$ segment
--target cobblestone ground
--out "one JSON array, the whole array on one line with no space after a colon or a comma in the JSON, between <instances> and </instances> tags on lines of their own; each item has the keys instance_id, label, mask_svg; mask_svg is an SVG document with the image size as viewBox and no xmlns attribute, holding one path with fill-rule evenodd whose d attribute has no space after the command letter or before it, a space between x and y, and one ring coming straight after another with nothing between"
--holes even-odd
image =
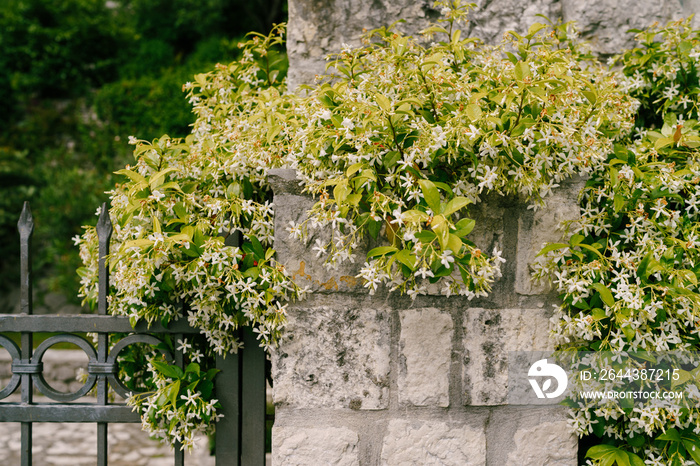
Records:
<instances>
[{"instance_id":1,"label":"cobblestone ground","mask_svg":"<svg viewBox=\"0 0 700 466\"><path fill-rule=\"evenodd\" d=\"M34 423L33 428L33 457L35 465L58 466L93 466L96 461L96 425L80 423ZM172 452L169 447L151 439L140 428L140 424L109 424L109 466L172 466L174 462ZM0 465L11 466L20 465L20 423L0 423ZM186 454L185 461L186 466L214 466L214 458L208 455L207 438L200 438L192 454Z\"/></svg>"}]
</instances>

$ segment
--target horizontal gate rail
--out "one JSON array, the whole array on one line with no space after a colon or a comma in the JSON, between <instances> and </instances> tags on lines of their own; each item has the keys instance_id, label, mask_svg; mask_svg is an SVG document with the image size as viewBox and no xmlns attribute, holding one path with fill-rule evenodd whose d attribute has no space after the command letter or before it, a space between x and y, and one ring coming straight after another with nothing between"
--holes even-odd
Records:
<instances>
[{"instance_id":1,"label":"horizontal gate rail","mask_svg":"<svg viewBox=\"0 0 700 466\"><path fill-rule=\"evenodd\" d=\"M97 227L99 242L98 315L32 315L31 240L34 225L29 207L26 202L19 223L21 254L21 281L20 314L0 315L0 333L20 333L20 345L0 334L0 344L12 357L12 378L6 387L0 387L0 401L20 389L22 402L0 402L0 421L21 423L21 466L32 466L32 422L88 422L97 424L97 466L108 465L107 439L109 423L140 423L140 415L123 403L110 403L107 396L109 387L124 398L129 394L118 378L117 356L122 349L131 344L143 343L156 346L160 341L154 334L169 334L175 342L184 335L199 333L198 329L190 327L185 317L166 326L156 323L149 326L143 321L132 327L128 317L107 315L107 299L109 278L106 260L112 228L107 209L104 203ZM265 354L250 329L242 329L240 335L246 349L238 353L216 358L216 368L221 371L214 380L216 397L221 405L224 416L216 424L216 466L263 466L265 462ZM69 342L83 350L88 357L88 377L84 385L74 393L57 392L44 379L42 358L47 348L59 342ZM97 403L65 403L79 399L96 387ZM172 354L164 353L167 359L184 369L184 354L176 350ZM55 333L34 350L33 334L37 332ZM35 403L33 398L34 389L59 403ZM184 466L184 452L175 444L174 453L174 466ZM76 334L97 333L97 345ZM112 333L129 334L118 341L109 341Z\"/></svg>"},{"instance_id":2,"label":"horizontal gate rail","mask_svg":"<svg viewBox=\"0 0 700 466\"><path fill-rule=\"evenodd\" d=\"M0 329L4 332L57 332L80 333L150 333L199 333L199 330L191 328L184 319L173 322L167 327L154 322L150 327L144 322L139 322L135 327L131 326L128 317L120 316L102 315L32 315L10 314L0 314Z\"/></svg>"}]
</instances>

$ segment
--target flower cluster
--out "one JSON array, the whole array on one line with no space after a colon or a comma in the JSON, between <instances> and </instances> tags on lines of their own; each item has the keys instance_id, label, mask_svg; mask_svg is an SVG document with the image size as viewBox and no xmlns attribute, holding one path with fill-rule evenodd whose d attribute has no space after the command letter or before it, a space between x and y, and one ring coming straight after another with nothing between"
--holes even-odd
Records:
<instances>
[{"instance_id":1,"label":"flower cluster","mask_svg":"<svg viewBox=\"0 0 700 466\"><path fill-rule=\"evenodd\" d=\"M285 324L286 302L298 297L300 291L274 257L271 193L266 184L267 170L279 165L281 148L288 135L280 129L268 134L274 116L282 82L278 75L282 30L277 27L269 37L254 35L243 46L242 59L228 66L220 66L210 74L195 76L196 84L185 84L197 118L191 134L184 140L171 139L167 135L150 143L131 137L136 163L119 171L128 180L110 192L110 215L115 225L108 260L110 271L109 309L112 314L128 316L132 322L163 323L184 318L206 338L206 345L193 345L187 352L188 359L205 367L213 367L213 356L236 352L241 346L236 330L243 326L252 327L262 347L268 349L277 342ZM155 434L164 436L170 442L187 441L196 430L209 428L212 418L211 390L201 393L194 403L196 391L188 389L183 395L190 397L183 405L178 399L163 407L158 398L175 392L172 381L166 383L166 373L161 372L161 379L156 378L157 391L134 396L130 401L143 413L145 426ZM81 293L87 302L95 304L97 284L97 236L94 228L88 226L82 237L77 238L83 260ZM209 414L192 416L200 407ZM173 428L173 419L180 423Z\"/></svg>"},{"instance_id":2,"label":"flower cluster","mask_svg":"<svg viewBox=\"0 0 700 466\"><path fill-rule=\"evenodd\" d=\"M479 202L485 192L519 196L539 206L562 180L576 173L587 173L603 162L614 141L631 130L636 101L625 96L614 75L586 57L573 39L572 25L549 26L535 23L524 37L512 32L498 47L487 46L472 38L461 38L459 27L470 5L457 1L440 3L447 14L442 23L425 30L426 35L445 40L428 46L391 28L368 33L363 47L345 49L328 64L335 72L329 80L309 90L309 97L297 102L297 113L303 114L287 158L289 165L297 169L307 190L321 197L304 223L290 225L291 233L301 238L319 226L333 230L331 238L314 246L331 268L346 260L355 260L355 252L368 234L375 238L384 235L389 245L370 250L360 275L372 293L383 283L414 296L425 292L427 283L441 280L444 295L461 294L470 298L487 294L493 281L500 276L500 251L482 251L467 238L475 223L469 217L469 206Z\"/></svg>"},{"instance_id":3,"label":"flower cluster","mask_svg":"<svg viewBox=\"0 0 700 466\"><path fill-rule=\"evenodd\" d=\"M697 351L700 340L700 226L700 126L698 116L700 37L685 21L637 33L642 46L617 57L622 66L622 85L640 102L634 137L619 142L593 170L580 198L581 218L568 225L572 236L568 243L548 245L543 251L550 262L536 273L541 277L550 273L565 302L552 317L555 341L560 349L627 352L644 351ZM590 400L576 402L575 428L582 435L593 433L611 445L594 450L589 456L597 462L617 452L649 459L646 464L684 464L691 459L700 463L700 413L695 407L681 409L678 403L652 403L634 410ZM687 372L680 381L687 393L698 393L694 372Z\"/></svg>"},{"instance_id":4,"label":"flower cluster","mask_svg":"<svg viewBox=\"0 0 700 466\"><path fill-rule=\"evenodd\" d=\"M195 434L198 430L208 433L212 431L215 421L223 416L219 411L220 407L218 400L212 398L214 385L212 381L216 373L216 369L211 369L205 373L200 370L200 365L192 362L183 370L176 366L168 365L162 357L151 359L148 363L147 371L152 374L156 389L151 392L137 394L129 398L127 403L141 414L143 428L158 438L166 439L171 443L178 442L183 449L190 449L194 446Z\"/></svg>"}]
</instances>

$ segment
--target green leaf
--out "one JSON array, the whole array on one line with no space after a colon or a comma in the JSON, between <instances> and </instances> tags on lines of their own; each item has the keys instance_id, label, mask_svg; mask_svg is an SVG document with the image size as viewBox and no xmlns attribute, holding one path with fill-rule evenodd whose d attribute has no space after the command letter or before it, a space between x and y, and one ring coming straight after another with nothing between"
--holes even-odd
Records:
<instances>
[{"instance_id":1,"label":"green leaf","mask_svg":"<svg viewBox=\"0 0 700 466\"><path fill-rule=\"evenodd\" d=\"M396 260L405 265L413 271L415 268L416 260L416 256L411 251L406 249L403 249L393 256Z\"/></svg>"},{"instance_id":2,"label":"green leaf","mask_svg":"<svg viewBox=\"0 0 700 466\"><path fill-rule=\"evenodd\" d=\"M532 38L538 32L543 29L547 27L545 24L539 23L536 22L531 25L528 30L526 36L528 38Z\"/></svg>"},{"instance_id":3,"label":"green leaf","mask_svg":"<svg viewBox=\"0 0 700 466\"><path fill-rule=\"evenodd\" d=\"M680 442L681 440L681 436L677 429L673 428L669 428L663 433L657 437L657 440L669 441L676 442Z\"/></svg>"},{"instance_id":4,"label":"green leaf","mask_svg":"<svg viewBox=\"0 0 700 466\"><path fill-rule=\"evenodd\" d=\"M383 165L388 169L392 169L401 158L401 153L397 151L391 151L386 154L386 155L383 160Z\"/></svg>"},{"instance_id":5,"label":"green leaf","mask_svg":"<svg viewBox=\"0 0 700 466\"><path fill-rule=\"evenodd\" d=\"M189 364L188 365L185 370L185 373L192 373L199 374L200 372L200 367L198 363L194 362L193 362Z\"/></svg>"},{"instance_id":6,"label":"green leaf","mask_svg":"<svg viewBox=\"0 0 700 466\"><path fill-rule=\"evenodd\" d=\"M694 440L683 438L682 442L686 449L692 458L696 463L700 464L700 444L697 438Z\"/></svg>"},{"instance_id":7,"label":"green leaf","mask_svg":"<svg viewBox=\"0 0 700 466\"><path fill-rule=\"evenodd\" d=\"M545 254L551 251L565 248L569 248L570 246L569 244L561 243L552 243L548 244L538 252L537 256L540 256Z\"/></svg>"},{"instance_id":8,"label":"green leaf","mask_svg":"<svg viewBox=\"0 0 700 466\"><path fill-rule=\"evenodd\" d=\"M467 218L463 218L457 222L455 226L457 230L453 233L459 237L463 237L469 234L474 228L476 224L475 220Z\"/></svg>"},{"instance_id":9,"label":"green leaf","mask_svg":"<svg viewBox=\"0 0 700 466\"><path fill-rule=\"evenodd\" d=\"M444 216L438 215L433 218L431 225L431 228L436 234L441 247L443 250L447 249L447 245L449 237L449 226L447 221Z\"/></svg>"},{"instance_id":10,"label":"green leaf","mask_svg":"<svg viewBox=\"0 0 700 466\"><path fill-rule=\"evenodd\" d=\"M344 202L349 194L352 192L348 185L348 180L343 178L334 188L333 193L335 201L339 204Z\"/></svg>"},{"instance_id":11,"label":"green leaf","mask_svg":"<svg viewBox=\"0 0 700 466\"><path fill-rule=\"evenodd\" d=\"M175 406L177 402L180 390L181 381L178 379L167 387L165 390L165 394L168 400Z\"/></svg>"},{"instance_id":12,"label":"green leaf","mask_svg":"<svg viewBox=\"0 0 700 466\"><path fill-rule=\"evenodd\" d=\"M367 253L367 257L370 258L380 256L384 256L391 253L397 252L399 250L395 247L391 246L384 246L382 247L378 247L371 250Z\"/></svg>"},{"instance_id":13,"label":"green leaf","mask_svg":"<svg viewBox=\"0 0 700 466\"><path fill-rule=\"evenodd\" d=\"M421 187L423 194L425 200L428 206L432 209L434 213L440 213L440 195L437 188L434 183L429 180L421 179L418 181Z\"/></svg>"},{"instance_id":14,"label":"green leaf","mask_svg":"<svg viewBox=\"0 0 700 466\"><path fill-rule=\"evenodd\" d=\"M590 448L589 449L586 454L586 457L596 460L600 460L607 456L614 455L617 451L621 451L617 447L610 445L604 445L596 445Z\"/></svg>"},{"instance_id":15,"label":"green leaf","mask_svg":"<svg viewBox=\"0 0 700 466\"><path fill-rule=\"evenodd\" d=\"M615 194L614 199L614 212L616 213L620 212L627 202L625 197L619 194Z\"/></svg>"},{"instance_id":16,"label":"green leaf","mask_svg":"<svg viewBox=\"0 0 700 466\"><path fill-rule=\"evenodd\" d=\"M482 117L482 111L480 106L476 104L470 104L465 108L465 112L472 122L478 120Z\"/></svg>"},{"instance_id":17,"label":"green leaf","mask_svg":"<svg viewBox=\"0 0 700 466\"><path fill-rule=\"evenodd\" d=\"M388 98L381 94L377 93L376 95L375 93L375 99L377 103L381 109L387 112L389 112L392 108L390 100Z\"/></svg>"},{"instance_id":18,"label":"green leaf","mask_svg":"<svg viewBox=\"0 0 700 466\"><path fill-rule=\"evenodd\" d=\"M161 361L154 360L150 362L156 369L159 372L164 376L174 379L178 379L184 376L183 370L174 365L170 365L166 363Z\"/></svg>"},{"instance_id":19,"label":"green leaf","mask_svg":"<svg viewBox=\"0 0 700 466\"><path fill-rule=\"evenodd\" d=\"M411 223L416 223L425 221L430 217L426 214L427 213L413 209L403 212L404 219Z\"/></svg>"},{"instance_id":20,"label":"green leaf","mask_svg":"<svg viewBox=\"0 0 700 466\"><path fill-rule=\"evenodd\" d=\"M514 73L516 80L521 81L525 78L530 76L530 70L528 64L524 62L520 61L514 66Z\"/></svg>"},{"instance_id":21,"label":"green leaf","mask_svg":"<svg viewBox=\"0 0 700 466\"><path fill-rule=\"evenodd\" d=\"M447 248L448 248L453 251L454 255L458 255L462 249L463 243L460 237L453 234L449 234L447 244Z\"/></svg>"},{"instance_id":22,"label":"green leaf","mask_svg":"<svg viewBox=\"0 0 700 466\"><path fill-rule=\"evenodd\" d=\"M127 169L123 169L116 171L115 174L120 174L128 177L133 181L136 183L141 184L145 187L147 183L146 179L138 173L134 171Z\"/></svg>"},{"instance_id":23,"label":"green leaf","mask_svg":"<svg viewBox=\"0 0 700 466\"><path fill-rule=\"evenodd\" d=\"M382 222L369 219L367 223L368 232L369 232L371 236L375 239L377 239L382 226Z\"/></svg>"},{"instance_id":24,"label":"green leaf","mask_svg":"<svg viewBox=\"0 0 700 466\"><path fill-rule=\"evenodd\" d=\"M346 177L350 177L353 175L365 166L365 164L363 163L356 163L349 166L346 172Z\"/></svg>"},{"instance_id":25,"label":"green leaf","mask_svg":"<svg viewBox=\"0 0 700 466\"><path fill-rule=\"evenodd\" d=\"M617 466L631 466L630 463L629 457L627 454L627 452L622 450L618 450L615 454L615 459L617 463Z\"/></svg>"},{"instance_id":26,"label":"green leaf","mask_svg":"<svg viewBox=\"0 0 700 466\"><path fill-rule=\"evenodd\" d=\"M615 302L614 298L610 290L607 286L602 283L594 283L591 287L598 291L604 303L610 307L614 306Z\"/></svg>"},{"instance_id":27,"label":"green leaf","mask_svg":"<svg viewBox=\"0 0 700 466\"><path fill-rule=\"evenodd\" d=\"M582 91L582 93L586 98L592 105L596 105L595 104L597 100L597 96L595 92L591 91Z\"/></svg>"},{"instance_id":28,"label":"green leaf","mask_svg":"<svg viewBox=\"0 0 700 466\"><path fill-rule=\"evenodd\" d=\"M455 212L472 203L473 202L465 197L455 197L448 202L443 209L442 214L447 216Z\"/></svg>"}]
</instances>

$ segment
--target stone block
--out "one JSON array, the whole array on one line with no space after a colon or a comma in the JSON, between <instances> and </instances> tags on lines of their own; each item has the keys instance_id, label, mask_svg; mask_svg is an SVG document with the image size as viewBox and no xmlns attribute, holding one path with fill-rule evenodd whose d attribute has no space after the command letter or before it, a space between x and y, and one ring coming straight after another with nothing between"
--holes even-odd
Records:
<instances>
[{"instance_id":1,"label":"stone block","mask_svg":"<svg viewBox=\"0 0 700 466\"><path fill-rule=\"evenodd\" d=\"M465 425L457 425L434 420L412 420L396 419L390 421L384 440L381 455L381 464L389 466L400 465L407 465L426 466L430 465L451 466L474 466L486 464L486 437L482 428L476 428Z\"/></svg>"},{"instance_id":2,"label":"stone block","mask_svg":"<svg viewBox=\"0 0 700 466\"><path fill-rule=\"evenodd\" d=\"M282 340L273 354L273 397L276 404L304 408L315 407L365 409L383 409L388 406L390 329L389 316L386 311L352 308L343 310L343 304L332 307L306 308L291 308L288 317L288 324Z\"/></svg>"},{"instance_id":3,"label":"stone block","mask_svg":"<svg viewBox=\"0 0 700 466\"><path fill-rule=\"evenodd\" d=\"M513 439L514 448L508 455L507 466L533 465L552 466L575 466L577 462L578 439L565 419L552 422L545 422L532 426L524 427L517 430Z\"/></svg>"},{"instance_id":4,"label":"stone block","mask_svg":"<svg viewBox=\"0 0 700 466\"><path fill-rule=\"evenodd\" d=\"M315 0L289 0L289 14L288 39L287 46L290 62L288 77L289 89L295 90L300 84L312 84L316 75L325 75L326 55L340 52L343 44L359 45L363 31L389 25L403 18L405 22L396 26L399 30L406 33L415 33L427 27L431 18L436 18L438 12L432 8L433 1L427 0L400 1L390 0L363 1L347 0L334 0L330 2Z\"/></svg>"},{"instance_id":5,"label":"stone block","mask_svg":"<svg viewBox=\"0 0 700 466\"><path fill-rule=\"evenodd\" d=\"M463 323L463 337L464 359L462 376L465 405L497 405L504 404L506 400L508 381L508 351L541 351L553 349L549 340L549 311L544 309L490 309L472 308L465 311Z\"/></svg>"},{"instance_id":6,"label":"stone block","mask_svg":"<svg viewBox=\"0 0 700 466\"><path fill-rule=\"evenodd\" d=\"M449 373L451 358L453 327L453 322L450 315L433 308L400 311L401 328L400 341L401 368L398 379L398 394L400 403L418 406L436 406L445 407L449 406Z\"/></svg>"},{"instance_id":7,"label":"stone block","mask_svg":"<svg viewBox=\"0 0 700 466\"><path fill-rule=\"evenodd\" d=\"M272 427L272 466L315 466L319 465L348 466L359 466L358 434L347 428L328 427L318 428L281 427L276 426Z\"/></svg>"},{"instance_id":8,"label":"stone block","mask_svg":"<svg viewBox=\"0 0 700 466\"><path fill-rule=\"evenodd\" d=\"M304 287L315 293L330 293L339 291L365 293L362 281L357 276L365 260L366 250L361 248L357 252L355 262L346 261L335 269L328 269L324 264L325 255L318 257L313 247L317 238L325 242L329 237L329 228L322 231L310 231L309 237L303 242L290 236L288 229L291 221L298 224L303 222L307 217L306 213L316 202L310 195L303 194L296 178L296 171L287 169L270 170L269 182L273 188L275 211L275 234L274 247L277 252L276 258L287 270L298 285Z\"/></svg>"},{"instance_id":9,"label":"stone block","mask_svg":"<svg viewBox=\"0 0 700 466\"><path fill-rule=\"evenodd\" d=\"M515 275L515 292L522 295L532 295L543 294L551 291L551 286L547 283L536 283L531 279L532 269L532 264L543 259L536 256L545 244L551 242L562 242L564 232L559 228L563 221L577 219L579 212L579 207L577 202L578 194L585 185L585 179L578 177L563 182L547 200L546 206L535 211L524 209L518 220L517 253Z\"/></svg>"}]
</instances>

